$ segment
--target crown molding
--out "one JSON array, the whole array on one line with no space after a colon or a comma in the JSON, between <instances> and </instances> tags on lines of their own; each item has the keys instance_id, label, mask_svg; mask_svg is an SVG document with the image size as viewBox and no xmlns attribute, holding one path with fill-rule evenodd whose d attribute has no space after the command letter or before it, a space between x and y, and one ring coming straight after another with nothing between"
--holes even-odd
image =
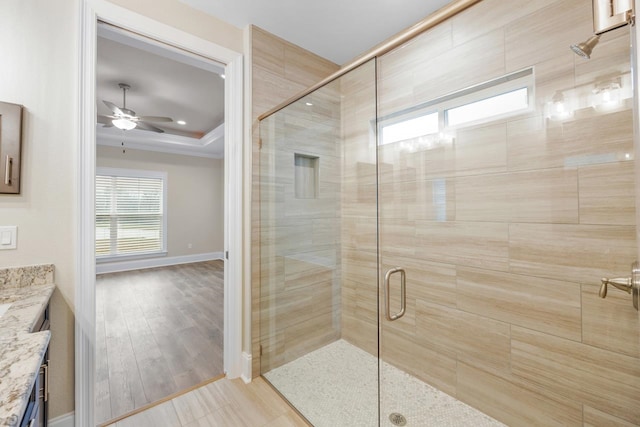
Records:
<instances>
[{"instance_id":1,"label":"crown molding","mask_svg":"<svg viewBox=\"0 0 640 427\"><path fill-rule=\"evenodd\" d=\"M164 133L158 133L134 129L133 130L125 131L112 127L104 127L97 124L96 133L96 139L98 145L121 147L124 141L126 147L134 149L192 156L214 158L219 159L224 158L224 123L200 138L194 138Z\"/></svg>"}]
</instances>

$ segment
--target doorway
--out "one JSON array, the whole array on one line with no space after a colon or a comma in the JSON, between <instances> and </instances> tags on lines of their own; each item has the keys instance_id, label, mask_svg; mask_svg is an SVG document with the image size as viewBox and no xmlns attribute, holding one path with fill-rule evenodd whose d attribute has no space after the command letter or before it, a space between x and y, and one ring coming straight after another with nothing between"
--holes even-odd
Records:
<instances>
[{"instance_id":1,"label":"doorway","mask_svg":"<svg viewBox=\"0 0 640 427\"><path fill-rule=\"evenodd\" d=\"M95 233L96 117L97 113L95 85L96 77L95 59L98 21L103 21L115 26L172 46L177 46L195 55L214 60L223 64L226 79L224 84L226 92L224 129L225 139L224 180L226 184L224 191L224 254L225 273L224 282L224 369L227 376L233 378L241 376L242 356L241 347L242 340L241 261L241 234L243 218L241 201L242 177L242 55L192 35L136 14L104 1L97 0L83 2L83 19L81 55L82 66L80 74L80 131L82 144L79 159L79 193L80 217L78 233L78 274L81 285L76 287L76 402L75 425L95 425L94 408L95 390L94 386L96 349L95 344L96 295L95 280Z\"/></svg>"},{"instance_id":2,"label":"doorway","mask_svg":"<svg viewBox=\"0 0 640 427\"><path fill-rule=\"evenodd\" d=\"M96 132L96 340L95 417L98 425L121 418L168 397L223 375L223 308L224 130L224 66L102 22L98 26L96 82L97 127Z\"/></svg>"}]
</instances>

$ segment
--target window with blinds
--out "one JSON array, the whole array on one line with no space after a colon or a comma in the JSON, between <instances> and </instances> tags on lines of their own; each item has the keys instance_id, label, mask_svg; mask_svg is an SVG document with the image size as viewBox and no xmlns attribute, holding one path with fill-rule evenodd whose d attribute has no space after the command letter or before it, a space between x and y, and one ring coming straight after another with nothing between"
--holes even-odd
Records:
<instances>
[{"instance_id":1,"label":"window with blinds","mask_svg":"<svg viewBox=\"0 0 640 427\"><path fill-rule=\"evenodd\" d=\"M166 233L165 207L166 193L166 174L162 172L123 170L119 169L98 168L96 179L96 257L111 257L133 255L151 254L165 251Z\"/></svg>"}]
</instances>

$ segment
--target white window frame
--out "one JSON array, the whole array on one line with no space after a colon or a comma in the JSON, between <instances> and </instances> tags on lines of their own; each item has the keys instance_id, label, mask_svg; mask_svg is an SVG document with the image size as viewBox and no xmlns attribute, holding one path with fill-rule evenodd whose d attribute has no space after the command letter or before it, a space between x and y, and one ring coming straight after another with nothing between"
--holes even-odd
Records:
<instances>
[{"instance_id":1,"label":"white window frame","mask_svg":"<svg viewBox=\"0 0 640 427\"><path fill-rule=\"evenodd\" d=\"M96 256L96 263L102 263L111 262L116 260L120 261L159 257L167 255L167 245L168 225L167 198L168 176L167 171L140 170L105 167L96 167L96 175L121 177L142 178L153 178L163 180L162 201L162 246L159 251L147 252L143 252L134 254L110 255Z\"/></svg>"},{"instance_id":2,"label":"white window frame","mask_svg":"<svg viewBox=\"0 0 640 427\"><path fill-rule=\"evenodd\" d=\"M446 127L449 128L458 128L486 122L493 121L523 113L530 110L532 97L531 93L532 89L522 83L513 88L503 87L499 88L501 93L486 92L486 97L478 99L473 99L466 103L450 107L444 110ZM474 119L467 119L456 124L451 124L452 120L451 112L499 98L502 98L524 92L525 95L524 106L516 109L508 110L498 113L493 112L485 115L479 116ZM479 98L478 96L473 98Z\"/></svg>"},{"instance_id":3,"label":"white window frame","mask_svg":"<svg viewBox=\"0 0 640 427\"><path fill-rule=\"evenodd\" d=\"M383 141L384 128L421 117L438 113L439 129L437 133L426 133L420 137L438 137L447 135L455 130L501 120L535 111L535 71L533 67L518 71L472 86L454 92L390 114L378 120L379 132L379 145L402 143L402 139L389 142ZM454 126L448 124L448 111L460 107L519 90L527 88L527 106L523 108L464 122Z\"/></svg>"}]
</instances>

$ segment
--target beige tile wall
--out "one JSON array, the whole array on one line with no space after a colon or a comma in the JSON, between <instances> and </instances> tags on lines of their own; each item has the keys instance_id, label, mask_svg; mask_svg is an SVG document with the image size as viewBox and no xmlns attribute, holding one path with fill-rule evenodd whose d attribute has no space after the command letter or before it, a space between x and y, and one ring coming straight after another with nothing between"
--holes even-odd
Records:
<instances>
[{"instance_id":1,"label":"beige tile wall","mask_svg":"<svg viewBox=\"0 0 640 427\"><path fill-rule=\"evenodd\" d=\"M388 361L510 425L640 425L640 323L628 295L615 290L604 301L597 296L600 277L626 276L636 255L632 115L629 102L613 111L599 112L585 106L564 122L553 122L544 117L544 105L558 90L590 93L597 81L629 73L628 28L606 34L589 62L575 56L567 47L592 34L590 0L516 1L485 0L379 60L379 112L389 114L525 67L535 67L536 110L523 115L455 131L455 142L431 149L403 150L397 143L380 148L380 245L383 270L398 265L407 269L408 300L406 317L393 323L383 322L382 357ZM343 337L358 336L357 328L374 327L375 318L356 303L343 305L343 323ZM352 267L373 263L372 257L355 250L348 259ZM346 282L343 302L365 293L361 286L351 290ZM436 183L442 194L435 198ZM369 302L376 295L369 289Z\"/></svg>"},{"instance_id":2,"label":"beige tile wall","mask_svg":"<svg viewBox=\"0 0 640 427\"><path fill-rule=\"evenodd\" d=\"M263 191L278 198L264 214L273 214L271 225L260 230L261 210L260 159L268 154L260 152L258 116L337 70L338 66L255 26L250 29L251 50L252 118L253 145L252 160L252 328L253 377L260 376L260 343L264 344L262 362L267 370L335 336L336 315L331 314L331 304L339 305L340 298L334 286L338 277L335 268L336 252L339 242L339 230L326 216L334 216L339 202L334 196L327 198L327 194L337 194L334 188L339 176L331 171L339 169L330 143L312 147L289 140L285 155L291 158L279 159L278 179L263 183ZM323 157L320 162L323 179L320 186L320 200L295 200L293 182L293 151L303 154L314 154ZM304 142L304 128L311 124L303 114L293 114L288 117L287 129L297 131ZM337 119L331 115L337 107L328 102L314 106L315 117L319 122ZM316 210L324 213L314 218L309 213ZM282 242L276 247L276 237L282 237ZM263 280L263 298L261 303L261 280ZM263 330L259 329L262 314ZM287 210L282 210L286 200ZM282 220L286 215L286 227Z\"/></svg>"}]
</instances>

